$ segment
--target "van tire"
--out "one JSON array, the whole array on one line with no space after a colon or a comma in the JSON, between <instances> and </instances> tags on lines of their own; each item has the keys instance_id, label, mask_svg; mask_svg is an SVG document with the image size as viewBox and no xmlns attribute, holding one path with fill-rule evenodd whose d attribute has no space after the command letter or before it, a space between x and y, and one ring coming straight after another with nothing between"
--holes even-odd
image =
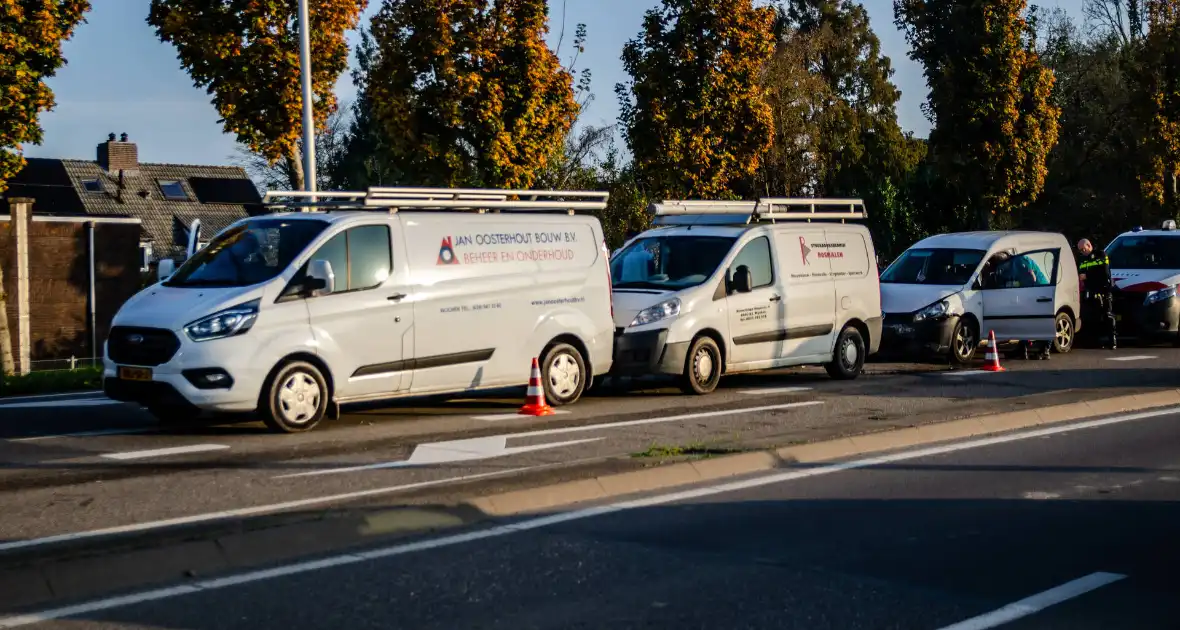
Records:
<instances>
[{"instance_id":1,"label":"van tire","mask_svg":"<svg viewBox=\"0 0 1180 630\"><path fill-rule=\"evenodd\" d=\"M694 395L704 395L713 392L718 385L723 366L719 347L711 337L705 336L699 336L692 343L686 358L684 370L680 378L680 387L684 393Z\"/></svg>"},{"instance_id":2,"label":"van tire","mask_svg":"<svg viewBox=\"0 0 1180 630\"><path fill-rule=\"evenodd\" d=\"M951 364L958 366L965 366L970 364L974 359L981 340L979 334L978 328L972 320L960 318L954 328L951 336L949 353Z\"/></svg>"},{"instance_id":3,"label":"van tire","mask_svg":"<svg viewBox=\"0 0 1180 630\"><path fill-rule=\"evenodd\" d=\"M580 351L569 343L558 343L551 346L545 351L541 366L541 376L546 401L553 407L571 404L577 401L585 391L588 377L586 362Z\"/></svg>"},{"instance_id":4,"label":"van tire","mask_svg":"<svg viewBox=\"0 0 1180 630\"><path fill-rule=\"evenodd\" d=\"M302 361L292 361L281 366L267 382L260 401L259 412L266 426L275 432L290 433L304 432L313 429L325 416L330 402L330 393L325 378L317 367L310 363Z\"/></svg>"},{"instance_id":5,"label":"van tire","mask_svg":"<svg viewBox=\"0 0 1180 630\"><path fill-rule=\"evenodd\" d=\"M847 325L842 330L836 341L831 362L824 366L830 377L839 380L851 380L857 378L863 369L866 357L866 351L864 339L859 330L851 325Z\"/></svg>"},{"instance_id":6,"label":"van tire","mask_svg":"<svg viewBox=\"0 0 1180 630\"><path fill-rule=\"evenodd\" d=\"M1075 322L1068 312L1062 311L1057 314L1055 321L1055 335L1052 348L1053 351L1059 354L1063 354L1068 353L1072 350L1076 336Z\"/></svg>"}]
</instances>

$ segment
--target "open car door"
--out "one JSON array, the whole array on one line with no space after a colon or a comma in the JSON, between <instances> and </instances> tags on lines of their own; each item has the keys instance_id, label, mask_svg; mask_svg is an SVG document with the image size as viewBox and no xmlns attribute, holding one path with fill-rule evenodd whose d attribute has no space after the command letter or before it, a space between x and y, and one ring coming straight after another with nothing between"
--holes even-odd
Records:
<instances>
[{"instance_id":1,"label":"open car door","mask_svg":"<svg viewBox=\"0 0 1180 630\"><path fill-rule=\"evenodd\" d=\"M983 336L994 330L997 341L1051 340L1055 339L1056 294L1060 249L1045 249L1014 254L988 267L992 268L980 276L979 284L983 297Z\"/></svg>"}]
</instances>

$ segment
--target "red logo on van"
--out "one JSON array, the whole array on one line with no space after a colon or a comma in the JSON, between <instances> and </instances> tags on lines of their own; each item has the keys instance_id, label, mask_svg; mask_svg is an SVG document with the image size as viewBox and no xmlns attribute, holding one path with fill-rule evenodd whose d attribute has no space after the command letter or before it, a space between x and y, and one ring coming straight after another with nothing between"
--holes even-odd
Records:
<instances>
[{"instance_id":1,"label":"red logo on van","mask_svg":"<svg viewBox=\"0 0 1180 630\"><path fill-rule=\"evenodd\" d=\"M805 237L801 236L799 238L799 242L801 250L803 265L809 265L808 256L812 250L807 246L806 242Z\"/></svg>"},{"instance_id":2,"label":"red logo on van","mask_svg":"<svg viewBox=\"0 0 1180 630\"><path fill-rule=\"evenodd\" d=\"M448 236L442 239L437 264L440 265L444 265L459 264L459 262L453 248L452 237Z\"/></svg>"}]
</instances>

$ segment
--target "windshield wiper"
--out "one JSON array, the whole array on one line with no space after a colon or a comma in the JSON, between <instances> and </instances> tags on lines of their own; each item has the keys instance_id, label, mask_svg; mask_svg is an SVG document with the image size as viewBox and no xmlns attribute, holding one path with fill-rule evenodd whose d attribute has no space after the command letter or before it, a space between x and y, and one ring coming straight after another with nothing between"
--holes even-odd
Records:
<instances>
[{"instance_id":1,"label":"windshield wiper","mask_svg":"<svg viewBox=\"0 0 1180 630\"><path fill-rule=\"evenodd\" d=\"M182 287L225 287L240 286L241 282L236 279L190 279L182 282L170 283L166 283L167 286Z\"/></svg>"},{"instance_id":2,"label":"windshield wiper","mask_svg":"<svg viewBox=\"0 0 1180 630\"><path fill-rule=\"evenodd\" d=\"M631 281L629 282L625 282L615 283L612 287L613 289L624 288L646 288L664 290L668 287L656 283L644 281Z\"/></svg>"}]
</instances>

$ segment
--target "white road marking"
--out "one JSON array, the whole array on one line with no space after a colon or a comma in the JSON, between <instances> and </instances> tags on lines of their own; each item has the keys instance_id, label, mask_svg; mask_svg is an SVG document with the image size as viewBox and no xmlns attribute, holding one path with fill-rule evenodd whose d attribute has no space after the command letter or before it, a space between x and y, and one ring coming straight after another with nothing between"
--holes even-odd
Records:
<instances>
[{"instance_id":1,"label":"white road marking","mask_svg":"<svg viewBox=\"0 0 1180 630\"><path fill-rule=\"evenodd\" d=\"M1032 492L1026 492L1022 494L1023 498L1033 500L1048 500L1060 498L1060 494L1056 493L1034 491Z\"/></svg>"},{"instance_id":2,"label":"white road marking","mask_svg":"<svg viewBox=\"0 0 1180 630\"><path fill-rule=\"evenodd\" d=\"M813 388L807 387L779 387L775 388L764 388L741 390L737 393L745 395L768 395L794 393L809 391Z\"/></svg>"},{"instance_id":3,"label":"white road marking","mask_svg":"<svg viewBox=\"0 0 1180 630\"><path fill-rule=\"evenodd\" d=\"M418 445L412 453L410 459L292 474L273 477L280 479L422 465L490 458L593 441L601 438L509 448L506 444L507 439L533 437L619 428L743 413L821 405L823 401L805 401L767 406L695 413L623 422L567 427L423 444ZM420 449L425 451L419 456Z\"/></svg>"},{"instance_id":4,"label":"white road marking","mask_svg":"<svg viewBox=\"0 0 1180 630\"><path fill-rule=\"evenodd\" d=\"M423 444L417 445L408 460L370 464L316 471L312 471L276 476L275 479L283 479L383 469L473 461L598 441L605 438L595 438L513 447L507 447L506 442L509 435L503 435Z\"/></svg>"},{"instance_id":5,"label":"white road marking","mask_svg":"<svg viewBox=\"0 0 1180 630\"><path fill-rule=\"evenodd\" d=\"M472 416L470 419L486 421L498 421L530 417L514 412L510 413L493 414ZM569 414L571 412L564 410L554 410L555 415Z\"/></svg>"},{"instance_id":6,"label":"white road marking","mask_svg":"<svg viewBox=\"0 0 1180 630\"><path fill-rule=\"evenodd\" d=\"M390 557L488 539L628 510L663 505L845 471L1002 444L1038 437L1117 424L1178 413L1180 407L1125 415L1020 433L1010 434L921 449L821 467L776 473L759 477L659 495L529 519L476 531L381 548L361 553L347 553L313 561L302 562L215 579L203 580L180 586L157 589L0 619L0 628L11 628L171 598L181 595L218 589ZM63 540L86 537L84 533L58 537ZM33 541L0 544L0 550L24 543ZM353 496L363 496L381 491L361 491ZM494 474L507 474L527 469L518 469Z\"/></svg>"},{"instance_id":7,"label":"white road marking","mask_svg":"<svg viewBox=\"0 0 1180 630\"><path fill-rule=\"evenodd\" d=\"M113 405L123 404L121 402L104 398L75 398L71 399L44 401L9 403L0 403L0 410L9 409L44 408L83 407Z\"/></svg>"},{"instance_id":8,"label":"white road marking","mask_svg":"<svg viewBox=\"0 0 1180 630\"><path fill-rule=\"evenodd\" d=\"M1155 359L1159 357L1152 355L1134 355L1132 356L1112 357L1105 359L1111 361L1135 361Z\"/></svg>"},{"instance_id":9,"label":"white road marking","mask_svg":"<svg viewBox=\"0 0 1180 630\"><path fill-rule=\"evenodd\" d=\"M310 498L274 504L263 505L113 527L0 543L0 552L44 546L53 544L140 532L171 527L280 512L309 506L353 500L408 490L514 474L544 467L534 466L399 485ZM5 627L0 619L0 628Z\"/></svg>"},{"instance_id":10,"label":"white road marking","mask_svg":"<svg viewBox=\"0 0 1180 630\"><path fill-rule=\"evenodd\" d=\"M229 449L229 445L215 444L195 444L190 445L157 449L111 453L101 454L103 458L118 460L127 460L142 459L183 454L205 452Z\"/></svg>"},{"instance_id":11,"label":"white road marking","mask_svg":"<svg viewBox=\"0 0 1180 630\"><path fill-rule=\"evenodd\" d=\"M949 371L939 372L940 375L947 376L969 376L995 373L984 370L971 370L953 371Z\"/></svg>"},{"instance_id":12,"label":"white road marking","mask_svg":"<svg viewBox=\"0 0 1180 630\"><path fill-rule=\"evenodd\" d=\"M159 428L125 428L121 429L109 429L77 432L60 434L43 435L15 438L8 438L7 441L12 442L26 442L65 438L88 437L115 435L140 434L158 432Z\"/></svg>"},{"instance_id":13,"label":"white road marking","mask_svg":"<svg viewBox=\"0 0 1180 630\"><path fill-rule=\"evenodd\" d=\"M17 396L1 399L4 400L11 400L19 402L29 400L37 400L59 398L66 398L73 397L77 398L100 397L104 397L104 393L100 390L95 390L91 391L74 392L50 394Z\"/></svg>"},{"instance_id":14,"label":"white road marking","mask_svg":"<svg viewBox=\"0 0 1180 630\"><path fill-rule=\"evenodd\" d=\"M939 630L984 630L996 627L1036 613L1049 607L1077 597L1125 578L1125 575L1102 572L1096 572L1005 606L997 610L945 627Z\"/></svg>"}]
</instances>

